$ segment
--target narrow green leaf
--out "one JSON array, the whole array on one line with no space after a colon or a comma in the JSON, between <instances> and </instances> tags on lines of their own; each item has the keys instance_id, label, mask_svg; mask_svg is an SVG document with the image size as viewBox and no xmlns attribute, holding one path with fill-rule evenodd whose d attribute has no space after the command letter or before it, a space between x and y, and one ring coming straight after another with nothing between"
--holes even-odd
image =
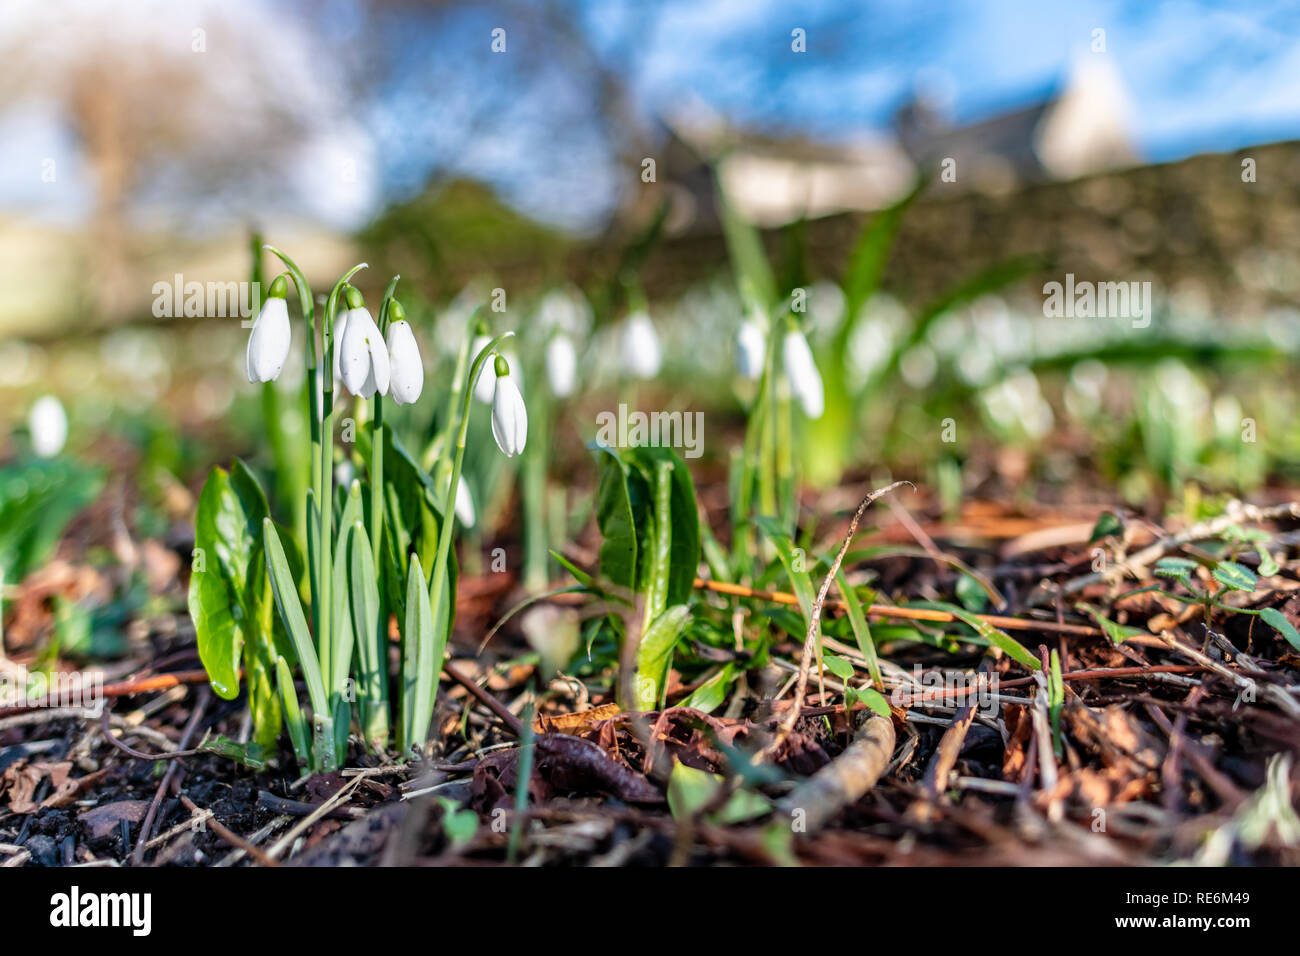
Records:
<instances>
[{"instance_id":1,"label":"narrow green leaf","mask_svg":"<svg viewBox=\"0 0 1300 956\"><path fill-rule=\"evenodd\" d=\"M864 658L873 683L876 688L883 688L883 681L872 633L865 616L861 602L857 593L849 584L841 566L837 571L836 580L847 610L847 615L850 621L858 647Z\"/></svg>"},{"instance_id":2,"label":"narrow green leaf","mask_svg":"<svg viewBox=\"0 0 1300 956\"><path fill-rule=\"evenodd\" d=\"M387 735L386 638L371 545L363 525L357 521L350 536L350 599L359 666L357 696L365 738L372 745L381 746Z\"/></svg>"},{"instance_id":3,"label":"narrow green leaf","mask_svg":"<svg viewBox=\"0 0 1300 956\"><path fill-rule=\"evenodd\" d=\"M917 602L910 606L934 608L950 613L975 630L979 636L1001 650L1013 659L1032 670L1040 670L1041 662L1017 641L999 629L994 627L978 617L957 606L943 602Z\"/></svg>"},{"instance_id":4,"label":"narrow green leaf","mask_svg":"<svg viewBox=\"0 0 1300 956\"><path fill-rule=\"evenodd\" d=\"M329 717L328 701L318 661L292 576L288 566L280 540L273 524L268 517L263 523L266 560L275 599L281 617L293 643L307 686L313 709L318 716Z\"/></svg>"},{"instance_id":5,"label":"narrow green leaf","mask_svg":"<svg viewBox=\"0 0 1300 956\"><path fill-rule=\"evenodd\" d=\"M408 643L413 642L418 654L415 670L415 698L411 718L412 723L405 728L408 749L421 746L431 718L435 687L441 668L441 658L435 658L436 646L433 615L421 565L418 556L412 554L408 575L406 603L405 636Z\"/></svg>"},{"instance_id":6,"label":"narrow green leaf","mask_svg":"<svg viewBox=\"0 0 1300 956\"><path fill-rule=\"evenodd\" d=\"M281 655L276 662L277 685L281 697L285 722L299 766L306 768L311 762L309 729L300 709L290 669L286 660Z\"/></svg>"}]
</instances>

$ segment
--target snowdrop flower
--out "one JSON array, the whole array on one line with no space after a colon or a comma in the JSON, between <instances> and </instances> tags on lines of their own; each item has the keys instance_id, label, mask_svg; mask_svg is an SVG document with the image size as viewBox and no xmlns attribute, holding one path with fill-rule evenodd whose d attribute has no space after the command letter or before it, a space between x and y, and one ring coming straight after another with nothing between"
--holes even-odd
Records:
<instances>
[{"instance_id":1,"label":"snowdrop flower","mask_svg":"<svg viewBox=\"0 0 1300 956\"><path fill-rule=\"evenodd\" d=\"M573 392L576 375L576 353L572 342L566 334L560 333L553 337L548 344L545 357L546 370L551 389L554 395L561 398L567 397Z\"/></svg>"},{"instance_id":2,"label":"snowdrop flower","mask_svg":"<svg viewBox=\"0 0 1300 956\"><path fill-rule=\"evenodd\" d=\"M792 329L786 333L783 346L784 368L793 394L799 401L808 417L814 419L820 418L824 410L824 396L822 380L806 338L799 330Z\"/></svg>"},{"instance_id":3,"label":"snowdrop flower","mask_svg":"<svg viewBox=\"0 0 1300 956\"><path fill-rule=\"evenodd\" d=\"M268 295L254 323L248 342L246 357L246 374L251 383L270 382L278 377L288 359L291 343L291 329L286 300L287 280L281 274L272 283Z\"/></svg>"},{"instance_id":4,"label":"snowdrop flower","mask_svg":"<svg viewBox=\"0 0 1300 956\"><path fill-rule=\"evenodd\" d=\"M390 362L387 348L376 324L364 305L361 295L355 288L349 287L345 294L348 306L344 335L335 348L339 356L340 376L345 386L353 395L365 398L388 393L390 381Z\"/></svg>"},{"instance_id":5,"label":"snowdrop flower","mask_svg":"<svg viewBox=\"0 0 1300 956\"><path fill-rule=\"evenodd\" d=\"M742 321L736 337L736 363L738 375L747 380L757 380L761 376L764 363L766 344L766 333L758 318L750 317Z\"/></svg>"},{"instance_id":6,"label":"snowdrop flower","mask_svg":"<svg viewBox=\"0 0 1300 956\"><path fill-rule=\"evenodd\" d=\"M465 528L472 528L476 522L476 511L474 501L468 485L463 478L458 483L454 507L456 517Z\"/></svg>"},{"instance_id":7,"label":"snowdrop flower","mask_svg":"<svg viewBox=\"0 0 1300 956\"><path fill-rule=\"evenodd\" d=\"M657 375L661 366L661 350L658 336L650 317L644 312L639 311L632 314L627 320L622 339L622 357L624 369L635 378L650 379Z\"/></svg>"},{"instance_id":8,"label":"snowdrop flower","mask_svg":"<svg viewBox=\"0 0 1300 956\"><path fill-rule=\"evenodd\" d=\"M483 370L475 384L474 391L474 398L483 404L492 404L495 382L495 373L491 365ZM470 362L492 341L490 337L481 333L475 337L471 345L469 356Z\"/></svg>"},{"instance_id":9,"label":"snowdrop flower","mask_svg":"<svg viewBox=\"0 0 1300 956\"><path fill-rule=\"evenodd\" d=\"M389 325L386 344L390 365L390 384L389 395L397 406L414 403L421 394L424 377L423 362L411 327L404 317L404 308L394 300L390 306L391 321Z\"/></svg>"},{"instance_id":10,"label":"snowdrop flower","mask_svg":"<svg viewBox=\"0 0 1300 956\"><path fill-rule=\"evenodd\" d=\"M502 452L509 458L524 451L527 434L527 410L519 390L510 376L509 366L504 358L497 356L495 360L496 377L492 405L491 423L493 435Z\"/></svg>"},{"instance_id":11,"label":"snowdrop flower","mask_svg":"<svg viewBox=\"0 0 1300 956\"><path fill-rule=\"evenodd\" d=\"M48 458L58 455L64 447L68 433L68 419L62 403L55 396L47 395L39 398L33 405L29 413L28 424L33 449L38 456Z\"/></svg>"}]
</instances>

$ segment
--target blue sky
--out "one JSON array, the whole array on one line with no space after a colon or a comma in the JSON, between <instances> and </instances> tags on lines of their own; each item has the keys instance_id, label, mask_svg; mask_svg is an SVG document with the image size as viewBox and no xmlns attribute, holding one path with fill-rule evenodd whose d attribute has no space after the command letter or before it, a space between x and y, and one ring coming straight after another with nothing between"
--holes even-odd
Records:
<instances>
[{"instance_id":1,"label":"blue sky","mask_svg":"<svg viewBox=\"0 0 1300 956\"><path fill-rule=\"evenodd\" d=\"M355 41L362 0L18 0L6 0L0 26L14 35L39 16L60 15L60 48L90 58L105 47L102 32L78 14L106 17L135 43L189 44L189 25L230 17L240 37L262 37L262 44L223 62L218 41L207 59L192 60L208 84L232 84L230 69L252 57L292 88L320 85L311 114L322 118L315 140L286 156L268 151L265 175L240 181L229 195L203 196L201 217L193 185L147 196L151 216L170 202L177 221L204 223L214 209L244 220L270 205L344 228L360 226L387 203L417 192L432 177L467 175L486 180L524 211L562 225L598 229L628 179L615 163L621 134L596 120L596 73L556 35L572 30L627 91L637 124L700 103L735 124L766 132L835 141L887 129L896 106L918 89L941 100L955 123L973 122L1042 99L1061 83L1077 55L1110 57L1132 100L1137 148L1152 162L1300 136L1300 4L1264 0L1246 5L1186 0L1159 3L1031 0L659 0L559 0L551 5L552 25L538 29L536 6L482 2L425 9L381 5L374 29L383 62L367 61ZM29 81L0 106L0 209L74 222L87 210L94 184L56 95ZM333 80L350 70L364 82L365 102L348 103ZM51 156L59 161L60 187L52 190L33 173ZM509 32L508 55L492 55L487 34L498 24ZM171 183L161 156L145 183ZM806 30L807 53L791 51L791 30ZM1105 54L1090 53L1095 29L1105 31ZM0 90L17 78L4 76L8 59L0 56ZM320 72L321 62L339 66L337 74ZM216 111L211 124L233 120ZM261 143L239 144L256 155Z\"/></svg>"}]
</instances>

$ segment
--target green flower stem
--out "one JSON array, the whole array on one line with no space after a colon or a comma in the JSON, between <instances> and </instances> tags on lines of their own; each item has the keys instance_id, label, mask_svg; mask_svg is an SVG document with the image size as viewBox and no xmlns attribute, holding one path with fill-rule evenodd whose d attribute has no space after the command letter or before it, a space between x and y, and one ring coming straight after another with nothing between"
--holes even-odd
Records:
<instances>
[{"instance_id":1,"label":"green flower stem","mask_svg":"<svg viewBox=\"0 0 1300 956\"><path fill-rule=\"evenodd\" d=\"M322 434L322 424L318 402L320 370L317 363L315 306L313 294L304 274L294 261L274 246L268 244L263 247L282 261L293 278L299 296L300 308L308 327L306 342L306 400L310 430L310 490L323 511L324 500L321 496L322 478L320 471ZM317 559L308 571L310 588L312 619L318 634L321 620L320 560L317 554ZM305 520L310 521L312 516L308 506ZM310 538L308 534L303 543L308 545Z\"/></svg>"},{"instance_id":2,"label":"green flower stem","mask_svg":"<svg viewBox=\"0 0 1300 956\"><path fill-rule=\"evenodd\" d=\"M487 360L505 339L512 336L513 332L507 332L488 343L475 358L461 393L456 446L439 537L439 541L430 588L430 606L434 622L442 621L440 612L455 517L454 502L460 479L467 436L470 405L475 384ZM417 687L416 726L413 730L418 735L423 735L431 721L433 708L434 638L431 629L423 638L419 653L421 668Z\"/></svg>"},{"instance_id":3,"label":"green flower stem","mask_svg":"<svg viewBox=\"0 0 1300 956\"><path fill-rule=\"evenodd\" d=\"M530 429L533 433L525 450L522 470L525 544L524 584L527 590L534 593L545 589L548 582L548 542L546 513L547 459L550 452L550 436L552 412L552 397L539 395L530 410Z\"/></svg>"},{"instance_id":4,"label":"green flower stem","mask_svg":"<svg viewBox=\"0 0 1300 956\"><path fill-rule=\"evenodd\" d=\"M320 453L319 457L320 481L319 506L320 531L318 539L316 576L320 598L318 602L316 638L322 673L332 673L334 642L332 605L333 549L332 519L333 515L333 430L334 422L333 399L333 327L339 295L349 279L367 264L361 263L351 269L336 283L327 300L322 326L322 360L319 370L323 384L321 394Z\"/></svg>"}]
</instances>

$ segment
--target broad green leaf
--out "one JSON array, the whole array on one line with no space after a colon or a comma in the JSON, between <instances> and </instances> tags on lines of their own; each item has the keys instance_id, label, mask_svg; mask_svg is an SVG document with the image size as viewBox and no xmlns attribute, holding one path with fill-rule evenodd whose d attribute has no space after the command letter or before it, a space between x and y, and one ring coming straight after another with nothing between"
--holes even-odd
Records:
<instances>
[{"instance_id":1,"label":"broad green leaf","mask_svg":"<svg viewBox=\"0 0 1300 956\"><path fill-rule=\"evenodd\" d=\"M1266 577L1270 577L1277 574L1280 569L1276 560L1270 552L1262 545L1258 546L1259 564L1259 575Z\"/></svg>"},{"instance_id":2,"label":"broad green leaf","mask_svg":"<svg viewBox=\"0 0 1300 956\"><path fill-rule=\"evenodd\" d=\"M1186 558L1176 557L1166 557L1157 561L1153 569L1154 575L1176 579L1186 583L1191 575L1200 566L1194 561Z\"/></svg>"},{"instance_id":3,"label":"broad green leaf","mask_svg":"<svg viewBox=\"0 0 1300 956\"><path fill-rule=\"evenodd\" d=\"M699 686L687 697L681 701L679 706L695 709L707 714L711 713L723 704L732 684L738 676L734 664L728 662L721 667L718 672Z\"/></svg>"},{"instance_id":4,"label":"broad green leaf","mask_svg":"<svg viewBox=\"0 0 1300 956\"><path fill-rule=\"evenodd\" d=\"M103 486L104 476L102 470L88 468L65 455L59 458L32 460L0 467L0 576L6 584L17 584L31 571L45 564L73 517L97 498Z\"/></svg>"},{"instance_id":5,"label":"broad green leaf","mask_svg":"<svg viewBox=\"0 0 1300 956\"><path fill-rule=\"evenodd\" d=\"M1261 609L1259 615L1263 620L1275 629L1296 649L1300 651L1300 634L1297 630L1279 609L1271 607Z\"/></svg>"},{"instance_id":6,"label":"broad green leaf","mask_svg":"<svg viewBox=\"0 0 1300 956\"><path fill-rule=\"evenodd\" d=\"M637 668L634 708L641 711L655 710L665 687L668 666L674 648L690 615L688 605L674 605L664 610L646 629L641 638L637 653Z\"/></svg>"},{"instance_id":7,"label":"broad green leaf","mask_svg":"<svg viewBox=\"0 0 1300 956\"><path fill-rule=\"evenodd\" d=\"M1247 592L1253 592L1257 585L1257 579L1254 573L1242 565L1232 561L1223 560L1219 562L1212 572L1215 579L1229 589Z\"/></svg>"},{"instance_id":8,"label":"broad green leaf","mask_svg":"<svg viewBox=\"0 0 1300 956\"><path fill-rule=\"evenodd\" d=\"M259 633L259 607L262 597L257 588L261 546L259 528L266 515L266 499L243 463L237 461L232 474L217 466L209 474L199 498L195 534L195 560L189 588L189 609L195 625L199 654L214 689L222 698L233 699L239 691L239 672L245 639L269 643L272 635Z\"/></svg>"},{"instance_id":9,"label":"broad green leaf","mask_svg":"<svg viewBox=\"0 0 1300 956\"><path fill-rule=\"evenodd\" d=\"M675 764L669 779L667 799L671 813L676 820L686 820L696 815L716 799L725 781L721 776L691 767L679 762ZM719 824L734 824L765 814L771 809L771 803L760 794L744 789L737 789L727 800L723 807L709 816Z\"/></svg>"},{"instance_id":10,"label":"broad green leaf","mask_svg":"<svg viewBox=\"0 0 1300 956\"><path fill-rule=\"evenodd\" d=\"M701 530L698 507L689 468L683 459L672 449L650 446L631 448L625 453L632 463L639 465L648 482L656 473L656 468L666 461L671 464L669 511L671 530L666 598L666 606L688 602L692 594L700 560L701 546Z\"/></svg>"},{"instance_id":11,"label":"broad green leaf","mask_svg":"<svg viewBox=\"0 0 1300 956\"><path fill-rule=\"evenodd\" d=\"M602 578L631 591L636 591L638 560L638 536L628 487L626 466L615 452L609 449L600 449L600 476L597 494L597 522L602 538L599 554L599 573Z\"/></svg>"},{"instance_id":12,"label":"broad green leaf","mask_svg":"<svg viewBox=\"0 0 1300 956\"><path fill-rule=\"evenodd\" d=\"M957 598L966 609L973 612L983 611L988 602L988 596L980 582L970 575L964 573L958 576L955 589Z\"/></svg>"},{"instance_id":13,"label":"broad green leaf","mask_svg":"<svg viewBox=\"0 0 1300 956\"><path fill-rule=\"evenodd\" d=\"M855 689L850 689L846 697L846 704L851 699L857 700L866 704L869 709L883 717L891 717L891 711L887 700L880 692L871 687L863 687Z\"/></svg>"},{"instance_id":14,"label":"broad green leaf","mask_svg":"<svg viewBox=\"0 0 1300 956\"><path fill-rule=\"evenodd\" d=\"M824 668L842 681L849 681L854 675L854 665L847 659L836 655L827 654L823 656Z\"/></svg>"},{"instance_id":15,"label":"broad green leaf","mask_svg":"<svg viewBox=\"0 0 1300 956\"><path fill-rule=\"evenodd\" d=\"M1119 515L1112 511L1104 511L1099 517L1092 530L1088 543L1092 544L1104 538L1122 534L1124 527L1123 522Z\"/></svg>"}]
</instances>

